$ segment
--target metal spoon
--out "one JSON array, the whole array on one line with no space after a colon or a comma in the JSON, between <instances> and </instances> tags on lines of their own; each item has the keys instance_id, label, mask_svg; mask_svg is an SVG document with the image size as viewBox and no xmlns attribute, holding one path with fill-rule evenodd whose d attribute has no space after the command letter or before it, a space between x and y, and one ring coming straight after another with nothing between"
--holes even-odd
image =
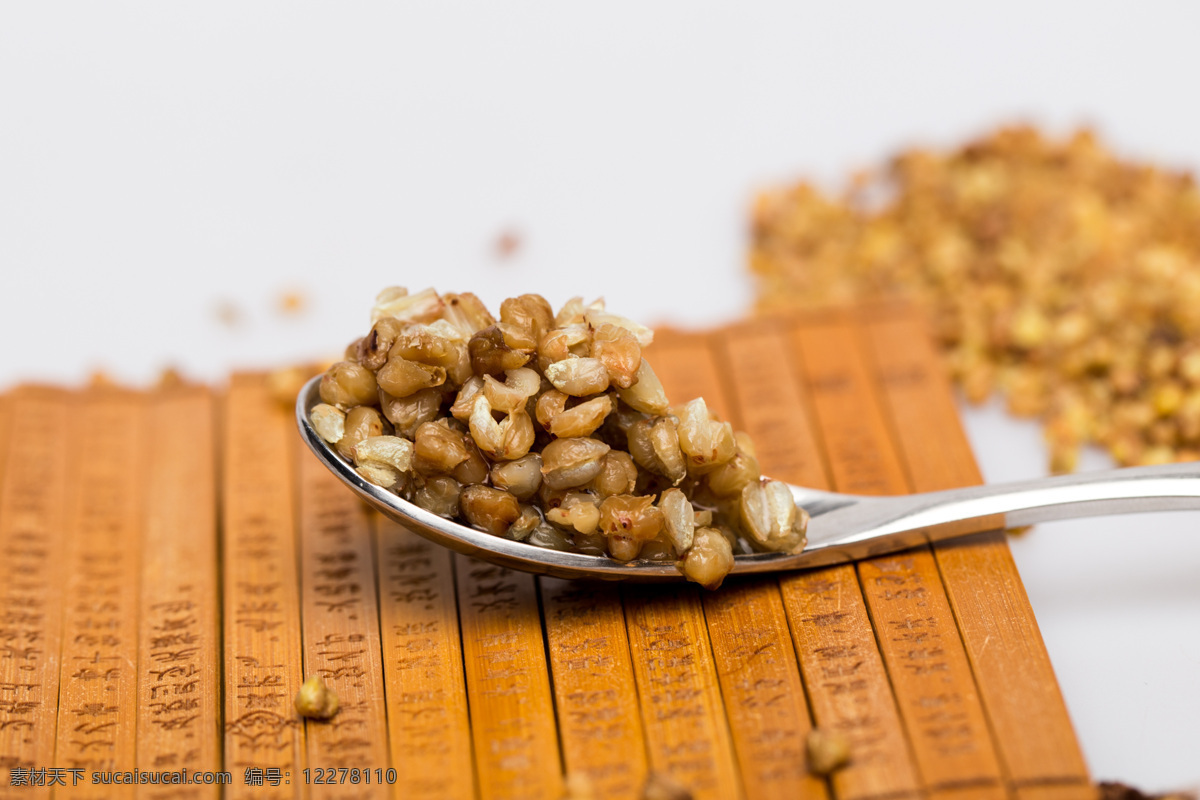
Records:
<instances>
[{"instance_id":1,"label":"metal spoon","mask_svg":"<svg viewBox=\"0 0 1200 800\"><path fill-rule=\"evenodd\" d=\"M1044 478L1030 481L900 496L858 496L791 486L797 504L809 512L808 544L800 554L764 553L736 556L732 575L803 569L847 562L972 533L1059 519L1154 511L1200 509L1200 463L1183 463ZM308 419L308 411L319 402L319 377L309 381L301 391L296 404L297 423L305 443L327 468L381 513L430 540L462 553L513 569L573 579L663 581L684 579L671 563L636 560L623 563L606 557L552 550L491 535L437 516L360 477L351 465L315 432Z\"/></svg>"}]
</instances>

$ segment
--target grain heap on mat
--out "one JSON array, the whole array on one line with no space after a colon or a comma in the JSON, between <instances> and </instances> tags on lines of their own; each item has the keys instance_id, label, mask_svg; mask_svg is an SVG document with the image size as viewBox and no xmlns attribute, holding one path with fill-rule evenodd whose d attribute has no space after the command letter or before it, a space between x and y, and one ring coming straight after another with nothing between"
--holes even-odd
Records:
<instances>
[{"instance_id":1,"label":"grain heap on mat","mask_svg":"<svg viewBox=\"0 0 1200 800\"><path fill-rule=\"evenodd\" d=\"M1043 418L1053 471L1072 471L1081 444L1100 443L1124 466L1200 458L1200 193L1191 175L1118 159L1085 130L1059 142L1027 127L1003 129L949 152L907 150L877 173L857 177L843 198L829 198L805 183L762 193L753 211L750 263L759 280L759 308L764 311L897 295L916 296L930 308L956 377L969 399L977 403L999 390L1014 413Z\"/></svg>"}]
</instances>

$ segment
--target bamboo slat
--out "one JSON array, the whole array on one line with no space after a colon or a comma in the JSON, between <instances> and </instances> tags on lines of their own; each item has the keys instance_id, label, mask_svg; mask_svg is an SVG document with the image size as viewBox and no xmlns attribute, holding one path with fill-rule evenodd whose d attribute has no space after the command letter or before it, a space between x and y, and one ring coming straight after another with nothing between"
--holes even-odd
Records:
<instances>
[{"instance_id":1,"label":"bamboo slat","mask_svg":"<svg viewBox=\"0 0 1200 800\"><path fill-rule=\"evenodd\" d=\"M935 554L999 749L1008 779L1024 797L1036 789L1039 796L1051 791L1056 797L1092 797L1086 768L1030 605L1001 532L936 545ZM916 491L927 491L977 483L981 479L956 414L948 382L923 323L908 315L879 319L867 325L866 334L893 423L893 429ZM930 447L929 436L937 435L938 447Z\"/></svg>"},{"instance_id":2,"label":"bamboo slat","mask_svg":"<svg viewBox=\"0 0 1200 800\"><path fill-rule=\"evenodd\" d=\"M702 593L705 616L741 776L748 798L826 798L826 783L805 770L804 742L812 724L777 581L770 579L729 581L722 591ZM755 341L733 335L709 339L708 346L686 354L683 341L676 344L674 353L659 370L671 398L687 399L689 389L704 397L738 428L750 399L740 393L741 379L753 371ZM788 408L770 407L771 394L765 403L760 396L753 399L756 414L787 417ZM761 376L763 383L769 382L769 373Z\"/></svg>"},{"instance_id":3,"label":"bamboo slat","mask_svg":"<svg viewBox=\"0 0 1200 800\"><path fill-rule=\"evenodd\" d=\"M733 750L698 592L694 587L629 586L622 591L638 689L652 769L663 772L688 789L696 800L731 800L742 796Z\"/></svg>"},{"instance_id":4,"label":"bamboo slat","mask_svg":"<svg viewBox=\"0 0 1200 800\"><path fill-rule=\"evenodd\" d=\"M139 620L138 666L137 767L149 771L216 771L221 765L220 619L214 599L218 596L216 450L215 404L211 393L205 388L181 388L161 391L148 400L147 426L150 445L147 457L146 512L142 542L142 578ZM220 787L199 785L162 786L140 785L137 796L157 800L219 797Z\"/></svg>"},{"instance_id":5,"label":"bamboo slat","mask_svg":"<svg viewBox=\"0 0 1200 800\"><path fill-rule=\"evenodd\" d=\"M703 594L704 609L743 783L748 798L828 798L826 782L810 774L805 766L805 739L811 728L811 718L794 651L790 643L787 619L776 579L732 580L722 591Z\"/></svg>"},{"instance_id":6,"label":"bamboo slat","mask_svg":"<svg viewBox=\"0 0 1200 800\"><path fill-rule=\"evenodd\" d=\"M314 800L357 800L374 796L388 766L387 729L371 520L365 506L306 449L297 448L301 573L305 677L319 675L339 699L339 711L330 721L306 721L307 765L314 776L310 793ZM316 771L342 767L358 770L359 781L316 781Z\"/></svg>"},{"instance_id":7,"label":"bamboo slat","mask_svg":"<svg viewBox=\"0 0 1200 800\"><path fill-rule=\"evenodd\" d=\"M1003 797L1000 767L965 652L931 552L920 547L903 554L862 561L857 564L859 579L923 786L930 793L971 788L977 797ZM801 355L837 489L866 494L896 494L907 492L907 482L876 392L871 367L865 358L850 320L835 320L798 329L794 338Z\"/></svg>"},{"instance_id":8,"label":"bamboo slat","mask_svg":"<svg viewBox=\"0 0 1200 800\"><path fill-rule=\"evenodd\" d=\"M293 418L272 398L263 375L239 374L233 376L225 404L223 440L223 540L225 720L225 767L237 778L228 790L229 798L281 798L298 796L303 785L304 730L293 709L293 699L301 683L301 639L292 458L291 447L295 436ZM263 785L256 785L244 779L248 770L263 770Z\"/></svg>"},{"instance_id":9,"label":"bamboo slat","mask_svg":"<svg viewBox=\"0 0 1200 800\"><path fill-rule=\"evenodd\" d=\"M647 775L646 743L640 720L637 693L622 605L617 588L543 577L539 579L560 739L567 776L582 775L597 798L637 798Z\"/></svg>"},{"instance_id":10,"label":"bamboo slat","mask_svg":"<svg viewBox=\"0 0 1200 800\"><path fill-rule=\"evenodd\" d=\"M853 764L837 773L833 787L838 798L859 798L884 793L913 793L918 784L884 665L875 640L853 567L840 567L781 577L780 584L785 608L814 718L819 726L843 732L856 752ZM743 427L755 441L763 474L814 488L831 488L822 459L822 441L809 415L810 399L788 338L788 328L765 323L733 330L725 338Z\"/></svg>"},{"instance_id":11,"label":"bamboo slat","mask_svg":"<svg viewBox=\"0 0 1200 800\"><path fill-rule=\"evenodd\" d=\"M392 766L398 774L392 797L408 800L464 800L475 796L475 782L452 554L390 521L376 517L376 527L383 662Z\"/></svg>"},{"instance_id":12,"label":"bamboo slat","mask_svg":"<svg viewBox=\"0 0 1200 800\"><path fill-rule=\"evenodd\" d=\"M58 702L60 722L54 763L83 771L88 776L131 764L135 761L138 675L135 661L128 656L137 652L141 548L128 546L141 540L146 470L147 433L144 397L115 389L102 389L73 398L67 423L75 447L80 455L67 513L63 587L65 602ZM156 667L165 671L192 655L191 645L180 643L159 651ZM70 790L81 797L109 797L114 789L85 780ZM132 787L120 793L131 797Z\"/></svg>"},{"instance_id":13,"label":"bamboo slat","mask_svg":"<svg viewBox=\"0 0 1200 800\"><path fill-rule=\"evenodd\" d=\"M702 600L705 617L698 622L706 640L693 645L711 652L723 709L714 700L697 705L697 710L709 714L692 728L697 731L713 731L706 746L709 772L688 777L690 786L710 785L713 791L729 791L718 784L729 770L720 716L725 716L744 791L748 797L793 796L803 787L801 737L806 730L807 713L802 692L791 694L800 682L791 649L778 646L786 641L786 627L777 588L772 581L740 582L734 590L738 604L712 600L707 592ZM732 401L724 387L714 340L701 335L670 335L661 335L647 356L654 364L669 398L678 404L702 396L710 409L725 419L731 419ZM713 678L705 671L689 676L707 690ZM687 619L676 627L688 631ZM767 718L776 724L763 725Z\"/></svg>"},{"instance_id":14,"label":"bamboo slat","mask_svg":"<svg viewBox=\"0 0 1200 800\"><path fill-rule=\"evenodd\" d=\"M8 791L14 770L44 769L54 765L64 596L61 591L56 564L62 550L66 500L80 453L70 442L70 432L63 421L68 418L68 399L64 391L25 386L13 392L10 409L10 435L0 505L0 789ZM49 796L49 787L26 784L20 790L23 796L40 798Z\"/></svg>"},{"instance_id":15,"label":"bamboo slat","mask_svg":"<svg viewBox=\"0 0 1200 800\"><path fill-rule=\"evenodd\" d=\"M456 558L458 597L468 695L480 792L483 800L557 800L563 788L557 733L534 577L460 556Z\"/></svg>"}]
</instances>

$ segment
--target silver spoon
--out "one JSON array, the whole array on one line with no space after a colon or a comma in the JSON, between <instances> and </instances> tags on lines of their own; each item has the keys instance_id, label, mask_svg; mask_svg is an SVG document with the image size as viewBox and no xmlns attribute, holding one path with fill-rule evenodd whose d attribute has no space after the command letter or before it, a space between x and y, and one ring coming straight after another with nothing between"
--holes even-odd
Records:
<instances>
[{"instance_id":1,"label":"silver spoon","mask_svg":"<svg viewBox=\"0 0 1200 800\"><path fill-rule=\"evenodd\" d=\"M1155 511L1200 509L1200 463L1183 463L1043 478L1031 481L900 496L858 496L790 486L797 504L810 514L807 545L801 554L763 553L736 556L732 574L755 574L825 566L893 552L967 534L1060 519ZM303 440L323 464L366 501L388 517L432 541L455 551L513 569L571 579L663 581L684 579L671 563L640 560L621 562L605 557L548 549L491 535L437 516L364 479L311 426L307 413L319 400L319 377L311 379L300 392L295 411Z\"/></svg>"}]
</instances>

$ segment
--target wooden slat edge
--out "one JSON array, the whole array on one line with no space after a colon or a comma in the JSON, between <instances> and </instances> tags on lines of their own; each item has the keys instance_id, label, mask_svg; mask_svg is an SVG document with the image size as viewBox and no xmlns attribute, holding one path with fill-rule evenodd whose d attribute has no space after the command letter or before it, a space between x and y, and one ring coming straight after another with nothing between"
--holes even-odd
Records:
<instances>
[{"instance_id":1,"label":"wooden slat edge","mask_svg":"<svg viewBox=\"0 0 1200 800\"><path fill-rule=\"evenodd\" d=\"M827 782L809 773L805 764L805 740L813 724L776 578L727 581L720 591L701 593L708 630L745 791L752 798L828 798ZM700 375L719 375L720 385L702 387L703 396L717 398L715 406L728 409L728 421L742 431L745 406L753 405L755 414L775 414L786 419L788 409L767 407L773 395L764 397L745 391L750 383L770 381L770 375L752 375L741 344L761 333L773 334L775 327L741 326L710 338L706 354L714 368L700 370ZM771 448L804 447L803 441L787 439L787 426L772 437Z\"/></svg>"},{"instance_id":2,"label":"wooden slat edge","mask_svg":"<svg viewBox=\"0 0 1200 800\"><path fill-rule=\"evenodd\" d=\"M466 800L475 796L475 778L455 586L451 551L427 541L386 518L375 517L382 647L391 761L397 775L393 796L399 800Z\"/></svg>"},{"instance_id":3,"label":"wooden slat edge","mask_svg":"<svg viewBox=\"0 0 1200 800\"><path fill-rule=\"evenodd\" d=\"M11 430L3 490L0 496L0 651L6 656L0 659L0 791L21 778L12 771L52 767L55 743L62 633L63 598L55 565L62 551L66 501L78 451L71 445L68 426L64 424L69 412L66 392L37 388L19 388L13 392L9 411ZM23 797L47 798L50 789L27 784L19 789Z\"/></svg>"},{"instance_id":4,"label":"wooden slat edge","mask_svg":"<svg viewBox=\"0 0 1200 800\"><path fill-rule=\"evenodd\" d=\"M792 637L816 725L845 733L857 755L853 764L837 773L832 785L838 797L857 798L892 792L911 795L918 785L896 707L853 568L838 567L781 577L779 582ZM726 338L730 368L736 379L743 428L753 437L764 474L814 488L830 489L822 442L816 427L802 371L783 331L771 325Z\"/></svg>"},{"instance_id":5,"label":"wooden slat edge","mask_svg":"<svg viewBox=\"0 0 1200 800\"><path fill-rule=\"evenodd\" d=\"M305 677L320 676L338 698L339 710L330 721L306 720L307 763L310 769L346 768L357 771L358 781L312 783L311 798L335 800L375 797L385 792L389 764L386 712L371 521L364 504L309 452L296 438L301 568L302 627Z\"/></svg>"},{"instance_id":6,"label":"wooden slat edge","mask_svg":"<svg viewBox=\"0 0 1200 800\"><path fill-rule=\"evenodd\" d=\"M138 665L138 696L137 761L139 769L150 771L217 771L221 765L221 652L218 577L216 435L214 398L206 388L182 388L157 393L149 400L149 447L145 525L142 540L142 576ZM216 798L222 790L217 786L190 785L169 787L139 785L139 798Z\"/></svg>"},{"instance_id":7,"label":"wooden slat edge","mask_svg":"<svg viewBox=\"0 0 1200 800\"><path fill-rule=\"evenodd\" d=\"M138 673L131 655L137 651L141 548L129 544L141 542L146 475L147 419L143 396L111 389L96 389L74 396L68 421L78 461L69 497L61 590L65 594L56 766L83 770L88 777L71 791L84 797L110 796L110 788L90 782L91 773L133 769L135 763ZM165 648L162 666L191 655L190 645Z\"/></svg>"},{"instance_id":8,"label":"wooden slat edge","mask_svg":"<svg viewBox=\"0 0 1200 800\"><path fill-rule=\"evenodd\" d=\"M1087 771L1033 613L1001 532L935 546L938 564L961 631L1006 771L1017 786L1074 782L1083 787L1088 783ZM914 489L928 491L978 483L980 476L958 418L949 383L923 323L916 316L871 322L867 328L869 345ZM932 429L942 431L936 448L917 432Z\"/></svg>"},{"instance_id":9,"label":"wooden slat edge","mask_svg":"<svg viewBox=\"0 0 1200 800\"><path fill-rule=\"evenodd\" d=\"M663 773L689 790L695 800L731 800L743 796L702 608L695 586L624 586L622 592L641 709L652 769Z\"/></svg>"},{"instance_id":10,"label":"wooden slat edge","mask_svg":"<svg viewBox=\"0 0 1200 800\"><path fill-rule=\"evenodd\" d=\"M305 760L304 729L292 703L301 682L300 602L297 569L298 561L290 446L295 433L293 417L276 403L262 375L234 374L224 403L222 445L224 638L225 766L236 778L227 791L228 797L279 800L301 793ZM269 776L261 787L243 781L247 769L278 770L278 786Z\"/></svg>"},{"instance_id":11,"label":"wooden slat edge","mask_svg":"<svg viewBox=\"0 0 1200 800\"><path fill-rule=\"evenodd\" d=\"M964 647L930 549L918 548L902 554L860 561L855 567L923 787L933 793L969 785L978 797L1004 797L1000 767ZM897 454L868 363L861 350L857 326L851 319L831 320L796 328L793 339L799 350L822 431L835 485L839 490L865 494L899 494L908 492L907 479ZM937 430L925 430L926 440L936 440Z\"/></svg>"},{"instance_id":12,"label":"wooden slat edge","mask_svg":"<svg viewBox=\"0 0 1200 800\"><path fill-rule=\"evenodd\" d=\"M637 799L647 776L648 762L624 614L618 588L540 577L539 582L561 744L567 777L578 776L596 797Z\"/></svg>"},{"instance_id":13,"label":"wooden slat edge","mask_svg":"<svg viewBox=\"0 0 1200 800\"><path fill-rule=\"evenodd\" d=\"M557 800L564 786L556 726L534 576L456 555L457 589L468 697L480 794L484 800Z\"/></svg>"}]
</instances>

